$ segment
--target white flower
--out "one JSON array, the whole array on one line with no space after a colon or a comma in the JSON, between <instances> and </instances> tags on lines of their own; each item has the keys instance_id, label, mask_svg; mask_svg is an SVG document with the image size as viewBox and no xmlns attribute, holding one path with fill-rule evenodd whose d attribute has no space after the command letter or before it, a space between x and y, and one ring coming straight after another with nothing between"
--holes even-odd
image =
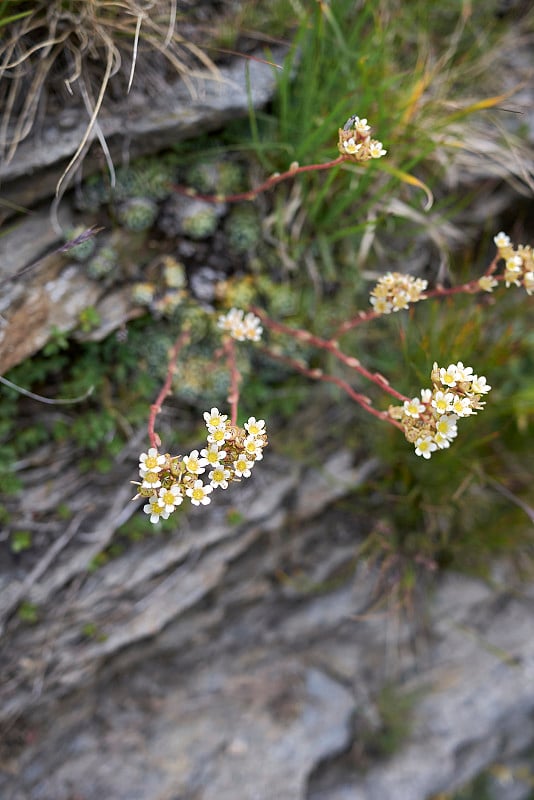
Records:
<instances>
[{"instance_id":1,"label":"white flower","mask_svg":"<svg viewBox=\"0 0 534 800\"><path fill-rule=\"evenodd\" d=\"M353 116L351 119L351 127L359 133L364 136L368 134L371 129L366 118L361 118L361 119L357 116Z\"/></svg>"},{"instance_id":2,"label":"white flower","mask_svg":"<svg viewBox=\"0 0 534 800\"><path fill-rule=\"evenodd\" d=\"M450 447L450 440L442 434L438 432L434 436L434 441L437 445L439 449L445 449Z\"/></svg>"},{"instance_id":3,"label":"white flower","mask_svg":"<svg viewBox=\"0 0 534 800\"><path fill-rule=\"evenodd\" d=\"M149 488L156 489L161 486L161 482L160 478L159 473L151 471L149 472L143 470L141 472L141 476L143 479L141 486L144 488Z\"/></svg>"},{"instance_id":4,"label":"white flower","mask_svg":"<svg viewBox=\"0 0 534 800\"><path fill-rule=\"evenodd\" d=\"M397 281L398 277L399 277L399 273L393 273L389 271L383 275L378 282L377 286L381 284L387 287L393 287Z\"/></svg>"},{"instance_id":5,"label":"white flower","mask_svg":"<svg viewBox=\"0 0 534 800\"><path fill-rule=\"evenodd\" d=\"M436 423L436 429L438 434L446 439L451 440L457 436L457 424L456 426L457 417L454 413L450 415L442 415Z\"/></svg>"},{"instance_id":6,"label":"white flower","mask_svg":"<svg viewBox=\"0 0 534 800\"><path fill-rule=\"evenodd\" d=\"M230 471L221 466L217 466L216 468L209 473L209 478L211 482L211 486L215 488L221 488L226 489L228 486L228 479L231 475Z\"/></svg>"},{"instance_id":7,"label":"white flower","mask_svg":"<svg viewBox=\"0 0 534 800\"><path fill-rule=\"evenodd\" d=\"M528 295L534 294L534 271L527 271L523 276L523 285Z\"/></svg>"},{"instance_id":8,"label":"white flower","mask_svg":"<svg viewBox=\"0 0 534 800\"><path fill-rule=\"evenodd\" d=\"M225 458L226 454L226 450L219 450L216 444L210 444L208 447L201 450L200 454L205 460L207 464L212 467L220 466L220 461Z\"/></svg>"},{"instance_id":9,"label":"white flower","mask_svg":"<svg viewBox=\"0 0 534 800\"><path fill-rule=\"evenodd\" d=\"M347 140L343 141L343 147L347 153L351 155L357 153L361 148L363 143L357 143L354 137L351 137Z\"/></svg>"},{"instance_id":10,"label":"white flower","mask_svg":"<svg viewBox=\"0 0 534 800\"><path fill-rule=\"evenodd\" d=\"M207 443L217 446L223 443L232 436L232 432L226 428L220 428L216 429L207 435Z\"/></svg>"},{"instance_id":11,"label":"white flower","mask_svg":"<svg viewBox=\"0 0 534 800\"><path fill-rule=\"evenodd\" d=\"M376 313L381 314L388 314L392 312L392 305L387 299L380 297L370 296L370 302L373 306Z\"/></svg>"},{"instance_id":12,"label":"white flower","mask_svg":"<svg viewBox=\"0 0 534 800\"><path fill-rule=\"evenodd\" d=\"M457 362L456 366L457 378L456 378L458 382L467 382L472 379L473 371L473 367L465 367L462 362Z\"/></svg>"},{"instance_id":13,"label":"white flower","mask_svg":"<svg viewBox=\"0 0 534 800\"><path fill-rule=\"evenodd\" d=\"M392 307L394 312L405 309L409 307L409 297L407 292L402 290L398 290L393 296L391 300Z\"/></svg>"},{"instance_id":14,"label":"white flower","mask_svg":"<svg viewBox=\"0 0 534 800\"><path fill-rule=\"evenodd\" d=\"M260 341L263 330L260 319L250 311L245 317L244 322L245 334L245 338L250 341Z\"/></svg>"},{"instance_id":15,"label":"white flower","mask_svg":"<svg viewBox=\"0 0 534 800\"><path fill-rule=\"evenodd\" d=\"M169 515L164 506L159 503L159 498L156 496L152 496L147 504L143 506L144 513L149 514L151 523L155 524L161 519L168 519Z\"/></svg>"},{"instance_id":16,"label":"white flower","mask_svg":"<svg viewBox=\"0 0 534 800\"><path fill-rule=\"evenodd\" d=\"M159 492L159 503L163 508L165 512L172 513L178 505L179 506L183 501L182 489L178 484L174 484L169 488L162 487Z\"/></svg>"},{"instance_id":17,"label":"white flower","mask_svg":"<svg viewBox=\"0 0 534 800\"><path fill-rule=\"evenodd\" d=\"M480 376L474 375L471 381L470 392L478 394L486 394L491 390L491 386L487 384L487 380L484 376Z\"/></svg>"},{"instance_id":18,"label":"white flower","mask_svg":"<svg viewBox=\"0 0 534 800\"><path fill-rule=\"evenodd\" d=\"M487 292L492 292L493 288L494 288L498 285L498 281L492 276L483 276L477 281L481 289Z\"/></svg>"},{"instance_id":19,"label":"white flower","mask_svg":"<svg viewBox=\"0 0 534 800\"><path fill-rule=\"evenodd\" d=\"M379 158L383 156L387 153L387 150L383 149L382 142L375 140L370 141L369 151L372 158Z\"/></svg>"},{"instance_id":20,"label":"white flower","mask_svg":"<svg viewBox=\"0 0 534 800\"><path fill-rule=\"evenodd\" d=\"M217 324L219 328L228 332L231 332L236 324L241 323L243 319L243 311L235 308L233 308L225 315L221 315L218 320Z\"/></svg>"},{"instance_id":21,"label":"white flower","mask_svg":"<svg viewBox=\"0 0 534 800\"><path fill-rule=\"evenodd\" d=\"M245 455L257 461L262 460L263 457L262 452L262 443L255 436L250 436L245 439L243 444Z\"/></svg>"},{"instance_id":22,"label":"white flower","mask_svg":"<svg viewBox=\"0 0 534 800\"><path fill-rule=\"evenodd\" d=\"M207 460L199 456L198 450L192 450L188 457L184 455L183 462L188 472L197 475L201 474L205 472L205 465L207 464Z\"/></svg>"},{"instance_id":23,"label":"white flower","mask_svg":"<svg viewBox=\"0 0 534 800\"><path fill-rule=\"evenodd\" d=\"M439 377L442 384L446 386L452 387L456 386L458 380L457 373L457 369L456 365L451 364L446 368L443 367L439 369Z\"/></svg>"},{"instance_id":24,"label":"white flower","mask_svg":"<svg viewBox=\"0 0 534 800\"><path fill-rule=\"evenodd\" d=\"M415 303L423 299L422 292L426 289L427 285L427 280L417 279L413 282L415 283L411 283L406 287L406 291L408 298L409 302Z\"/></svg>"},{"instance_id":25,"label":"white flower","mask_svg":"<svg viewBox=\"0 0 534 800\"><path fill-rule=\"evenodd\" d=\"M416 440L415 445L415 451L416 455L421 456L426 459L430 459L432 453L437 449L437 445L430 436L425 437L420 437Z\"/></svg>"},{"instance_id":26,"label":"white flower","mask_svg":"<svg viewBox=\"0 0 534 800\"><path fill-rule=\"evenodd\" d=\"M262 331L261 322L259 318L251 312L244 316L244 312L239 309L233 308L225 315L220 316L217 323L218 327L227 332L235 339L239 341L246 341L244 340L256 341L260 340Z\"/></svg>"},{"instance_id":27,"label":"white flower","mask_svg":"<svg viewBox=\"0 0 534 800\"><path fill-rule=\"evenodd\" d=\"M507 269L505 269L503 277L504 277L506 289L513 285L519 287L521 286L521 271L515 271L513 272Z\"/></svg>"},{"instance_id":28,"label":"white flower","mask_svg":"<svg viewBox=\"0 0 534 800\"><path fill-rule=\"evenodd\" d=\"M414 418L418 418L425 411L425 407L420 401L418 397L415 397L410 400L404 401L403 407L405 415Z\"/></svg>"},{"instance_id":29,"label":"white flower","mask_svg":"<svg viewBox=\"0 0 534 800\"><path fill-rule=\"evenodd\" d=\"M238 459L234 461L233 465L235 474L239 477L249 477L251 473L251 470L254 464L254 460L249 460L242 454Z\"/></svg>"},{"instance_id":30,"label":"white flower","mask_svg":"<svg viewBox=\"0 0 534 800\"><path fill-rule=\"evenodd\" d=\"M441 414L447 413L452 410L452 405L454 401L455 396L452 392L448 392L436 391L432 400L431 405Z\"/></svg>"},{"instance_id":31,"label":"white flower","mask_svg":"<svg viewBox=\"0 0 534 800\"><path fill-rule=\"evenodd\" d=\"M511 245L510 237L501 231L494 238L494 242L498 249L507 247Z\"/></svg>"},{"instance_id":32,"label":"white flower","mask_svg":"<svg viewBox=\"0 0 534 800\"><path fill-rule=\"evenodd\" d=\"M141 453L140 458L139 469L148 472L159 472L166 460L164 455L159 455L156 448L150 448L147 453Z\"/></svg>"},{"instance_id":33,"label":"white flower","mask_svg":"<svg viewBox=\"0 0 534 800\"><path fill-rule=\"evenodd\" d=\"M205 411L203 415L208 431L211 432L220 427L224 426L224 424L228 418L227 416L220 413L218 409L214 407L210 412Z\"/></svg>"},{"instance_id":34,"label":"white flower","mask_svg":"<svg viewBox=\"0 0 534 800\"><path fill-rule=\"evenodd\" d=\"M265 421L262 419L258 420L254 417L249 417L248 421L244 424L244 428L248 431L249 436L260 436L265 435Z\"/></svg>"},{"instance_id":35,"label":"white flower","mask_svg":"<svg viewBox=\"0 0 534 800\"><path fill-rule=\"evenodd\" d=\"M424 404L429 404L432 398L432 390L430 389L421 389L421 399Z\"/></svg>"},{"instance_id":36,"label":"white flower","mask_svg":"<svg viewBox=\"0 0 534 800\"><path fill-rule=\"evenodd\" d=\"M507 288L511 285L521 286L521 281L523 261L520 256L515 255L507 259L505 265L505 270L504 274L505 284Z\"/></svg>"},{"instance_id":37,"label":"white flower","mask_svg":"<svg viewBox=\"0 0 534 800\"><path fill-rule=\"evenodd\" d=\"M452 408L453 412L459 417L465 417L471 415L473 411L470 398L466 397L456 396Z\"/></svg>"},{"instance_id":38,"label":"white flower","mask_svg":"<svg viewBox=\"0 0 534 800\"><path fill-rule=\"evenodd\" d=\"M212 485L204 485L200 479L195 481L194 485L186 490L186 495L190 497L192 505L206 505L212 501L208 496L213 490Z\"/></svg>"}]
</instances>

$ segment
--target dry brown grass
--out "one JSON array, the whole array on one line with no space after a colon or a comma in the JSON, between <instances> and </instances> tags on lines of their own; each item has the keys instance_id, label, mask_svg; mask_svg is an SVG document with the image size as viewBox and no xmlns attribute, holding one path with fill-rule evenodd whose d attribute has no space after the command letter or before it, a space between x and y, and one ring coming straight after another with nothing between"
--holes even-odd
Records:
<instances>
[{"instance_id":1,"label":"dry brown grass","mask_svg":"<svg viewBox=\"0 0 534 800\"><path fill-rule=\"evenodd\" d=\"M46 111L65 104L70 96L85 106L89 120L79 145L60 182L82 158L91 135L95 132L106 150L97 119L112 83L125 93L129 91L141 62L165 61L193 92L193 78L201 70L216 74L216 67L203 50L178 31L181 20L177 11L177 0L36 0L4 0L0 5L0 159L7 163L13 158L20 143L27 138Z\"/></svg>"}]
</instances>

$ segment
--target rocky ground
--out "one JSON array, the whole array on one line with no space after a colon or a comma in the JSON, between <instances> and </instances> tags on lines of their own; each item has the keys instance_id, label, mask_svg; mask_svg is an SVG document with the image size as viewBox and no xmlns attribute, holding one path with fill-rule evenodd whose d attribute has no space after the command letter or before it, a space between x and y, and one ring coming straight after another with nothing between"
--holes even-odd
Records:
<instances>
[{"instance_id":1,"label":"rocky ground","mask_svg":"<svg viewBox=\"0 0 534 800\"><path fill-rule=\"evenodd\" d=\"M505 766L531 746L534 736L534 647L531 635L534 596L531 587L510 590L510 576L495 566L494 586L454 574L434 585L411 616L374 603L378 574L357 564L357 552L367 531L355 499L334 500L352 491L377 468L371 461L352 467L350 453L340 453L320 470L312 470L272 457L249 487L231 499L243 514L242 523L229 527L221 510L193 516L166 542L153 542L102 569L92 578L42 582L48 598L38 634L20 631L9 638L4 658L13 672L3 687L5 729L0 790L5 800L91 800L103 797L125 800L235 798L246 800L383 800L421 800L455 788L491 764L501 765L499 797L527 797L528 787ZM80 621L90 619L95 626L92 637L80 635ZM86 542L101 534L101 527L80 537Z\"/></svg>"}]
</instances>

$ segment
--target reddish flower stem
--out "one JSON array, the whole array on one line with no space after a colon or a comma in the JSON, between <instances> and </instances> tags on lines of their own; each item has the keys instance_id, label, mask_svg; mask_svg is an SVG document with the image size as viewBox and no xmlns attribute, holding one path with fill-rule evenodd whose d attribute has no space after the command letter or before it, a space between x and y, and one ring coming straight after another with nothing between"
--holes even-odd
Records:
<instances>
[{"instance_id":1,"label":"reddish flower stem","mask_svg":"<svg viewBox=\"0 0 534 800\"><path fill-rule=\"evenodd\" d=\"M368 412L378 418L393 425L403 431L402 425L397 421L393 419L385 412L373 408L371 399L357 392L345 381L338 377L326 374L319 369L312 369L308 367L303 363L290 357L275 353L268 348L263 347L262 351L271 358L280 362L288 365L302 374L312 379L330 383L336 385L340 388L353 400Z\"/></svg>"},{"instance_id":2,"label":"reddish flower stem","mask_svg":"<svg viewBox=\"0 0 534 800\"><path fill-rule=\"evenodd\" d=\"M161 445L161 439L154 429L156 416L161 410L164 401L171 390L172 379L176 368L178 356L183 347L189 342L190 336L190 328L185 328L180 334L174 344L169 353L169 359L166 379L155 401L150 407L150 413L148 421L148 435L151 447L158 449Z\"/></svg>"},{"instance_id":3,"label":"reddish flower stem","mask_svg":"<svg viewBox=\"0 0 534 800\"><path fill-rule=\"evenodd\" d=\"M377 318L382 315L374 311L371 310L367 311L360 311L357 316L343 323L335 330L334 335L335 339L347 332L370 320Z\"/></svg>"},{"instance_id":4,"label":"reddish flower stem","mask_svg":"<svg viewBox=\"0 0 534 800\"><path fill-rule=\"evenodd\" d=\"M227 362L230 374L230 388L227 400L230 406L231 412L231 423L234 427L237 422L237 418L239 398L239 385L241 378L237 365L235 341L230 337L225 337L223 347L227 358Z\"/></svg>"},{"instance_id":5,"label":"reddish flower stem","mask_svg":"<svg viewBox=\"0 0 534 800\"><path fill-rule=\"evenodd\" d=\"M291 328L271 319L260 309L252 306L251 311L261 319L265 326L274 331L290 336L295 339L304 343L313 345L330 353L343 363L353 369L361 375L377 385L381 389L397 399L403 401L411 399L397 391L392 387L384 376L376 372L373 373L363 367L357 358L347 355L340 350L334 340L326 340L312 334L304 330Z\"/></svg>"},{"instance_id":6,"label":"reddish flower stem","mask_svg":"<svg viewBox=\"0 0 534 800\"><path fill-rule=\"evenodd\" d=\"M439 286L432 290L423 293L421 300L437 297L444 297L463 293L474 294L485 291L480 286L478 280L480 279L476 279L457 286L447 288ZM336 338L359 326L360 324L383 315L371 310L367 311L360 311L358 315L340 325L336 330L334 336ZM504 275L495 276L493 274L501 257L498 252L483 275L486 276L492 276L495 280L500 282L504 280Z\"/></svg>"},{"instance_id":7,"label":"reddish flower stem","mask_svg":"<svg viewBox=\"0 0 534 800\"><path fill-rule=\"evenodd\" d=\"M173 185L173 188L177 193L207 202L215 203L228 202L229 203L255 199L261 193L271 188L277 184L304 172L316 171L330 169L340 164L349 159L345 155L341 155L332 161L321 164L316 164L294 167L280 174L274 174L255 189L244 192L231 195L204 195L191 188L177 185Z\"/></svg>"}]
</instances>

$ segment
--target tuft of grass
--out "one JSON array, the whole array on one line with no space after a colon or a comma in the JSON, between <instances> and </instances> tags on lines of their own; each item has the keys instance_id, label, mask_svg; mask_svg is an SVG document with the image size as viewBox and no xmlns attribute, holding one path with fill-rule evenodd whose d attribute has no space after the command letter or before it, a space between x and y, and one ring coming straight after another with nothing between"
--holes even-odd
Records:
<instances>
[{"instance_id":1,"label":"tuft of grass","mask_svg":"<svg viewBox=\"0 0 534 800\"><path fill-rule=\"evenodd\" d=\"M75 153L60 181L60 185L82 157L92 132L96 132L106 153L107 149L98 122L98 117L113 79L125 93L130 90L138 62L161 56L194 93L192 77L200 65L215 76L217 72L213 61L192 41L180 34L177 4L171 0L86 0L3 0L0 4L0 107L3 113L0 128L0 157L9 162L13 157L20 143L30 135L39 113L55 94L63 104L68 95L76 95L86 108L89 121Z\"/></svg>"}]
</instances>

